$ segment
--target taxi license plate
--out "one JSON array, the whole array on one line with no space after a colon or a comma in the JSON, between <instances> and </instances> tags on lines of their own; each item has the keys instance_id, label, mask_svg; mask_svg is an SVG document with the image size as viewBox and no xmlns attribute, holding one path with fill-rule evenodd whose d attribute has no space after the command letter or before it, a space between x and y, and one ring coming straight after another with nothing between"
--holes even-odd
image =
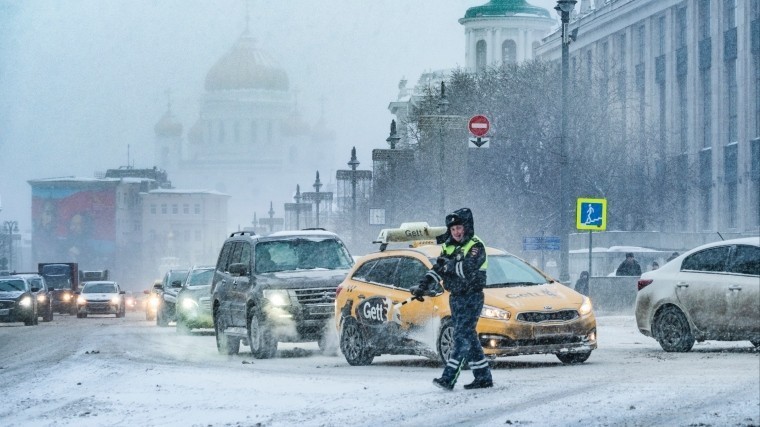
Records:
<instances>
[{"instance_id":1,"label":"taxi license plate","mask_svg":"<svg viewBox=\"0 0 760 427\"><path fill-rule=\"evenodd\" d=\"M2 316L9 315L10 311L10 309L0 309L0 316Z\"/></svg>"}]
</instances>

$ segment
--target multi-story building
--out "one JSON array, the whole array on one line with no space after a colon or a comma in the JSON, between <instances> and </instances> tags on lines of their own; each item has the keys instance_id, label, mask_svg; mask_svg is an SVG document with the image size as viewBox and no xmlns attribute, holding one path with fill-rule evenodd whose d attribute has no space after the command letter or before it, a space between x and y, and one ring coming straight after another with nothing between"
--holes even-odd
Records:
<instances>
[{"instance_id":1,"label":"multi-story building","mask_svg":"<svg viewBox=\"0 0 760 427\"><path fill-rule=\"evenodd\" d=\"M210 265L215 264L219 249L227 236L227 202L230 196L215 191L171 189L154 189L140 194L142 210L141 215L142 228L141 239L143 243L142 250L143 266L149 277L157 278L163 273L162 268L175 266Z\"/></svg>"},{"instance_id":2,"label":"multi-story building","mask_svg":"<svg viewBox=\"0 0 760 427\"><path fill-rule=\"evenodd\" d=\"M624 112L627 118L623 132L635 133L647 122L655 126L660 151L651 159L658 166L679 170L678 188L662 189L676 199L674 204L676 211L663 222L653 224L657 229L691 233L758 234L760 227L760 2L752 0L609 0L594 2L594 9L584 0L582 12L571 19L570 30L577 29L577 37L569 45L571 72L592 74L596 72L607 74L594 81L613 81L625 94ZM536 51L538 57L558 61L561 55L560 34L554 31Z\"/></svg>"}]
</instances>

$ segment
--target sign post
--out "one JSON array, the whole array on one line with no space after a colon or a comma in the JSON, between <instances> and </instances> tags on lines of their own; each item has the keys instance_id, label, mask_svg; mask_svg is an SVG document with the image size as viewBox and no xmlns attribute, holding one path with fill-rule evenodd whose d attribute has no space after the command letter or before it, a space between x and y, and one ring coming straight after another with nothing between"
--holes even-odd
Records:
<instances>
[{"instance_id":1,"label":"sign post","mask_svg":"<svg viewBox=\"0 0 760 427\"><path fill-rule=\"evenodd\" d=\"M468 129L471 134L475 136L475 138L470 138L469 141L471 143L470 148L488 148L490 140L491 139L483 137L488 134L490 127L490 123L487 117L483 115L475 115L468 121Z\"/></svg>"},{"instance_id":2,"label":"sign post","mask_svg":"<svg viewBox=\"0 0 760 427\"><path fill-rule=\"evenodd\" d=\"M603 198L599 199L589 198L578 198L576 212L576 226L578 230L589 230L589 244L588 255L589 257L588 268L589 278L592 274L592 232L606 230L607 218L607 201Z\"/></svg>"}]
</instances>

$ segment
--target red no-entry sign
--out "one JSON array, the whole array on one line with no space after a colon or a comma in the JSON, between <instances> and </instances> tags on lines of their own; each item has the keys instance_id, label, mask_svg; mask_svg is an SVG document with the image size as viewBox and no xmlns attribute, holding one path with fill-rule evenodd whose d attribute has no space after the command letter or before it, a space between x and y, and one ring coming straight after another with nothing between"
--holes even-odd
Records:
<instances>
[{"instance_id":1,"label":"red no-entry sign","mask_svg":"<svg viewBox=\"0 0 760 427\"><path fill-rule=\"evenodd\" d=\"M476 115L470 119L468 124L468 128L471 133L477 137L482 137L487 134L490 128L490 124L488 118L483 115Z\"/></svg>"}]
</instances>

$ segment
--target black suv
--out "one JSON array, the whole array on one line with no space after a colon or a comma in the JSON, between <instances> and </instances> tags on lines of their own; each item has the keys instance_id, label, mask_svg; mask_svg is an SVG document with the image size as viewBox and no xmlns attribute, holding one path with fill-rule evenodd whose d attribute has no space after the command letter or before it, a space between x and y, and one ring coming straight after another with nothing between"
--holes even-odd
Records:
<instances>
[{"instance_id":1,"label":"black suv","mask_svg":"<svg viewBox=\"0 0 760 427\"><path fill-rule=\"evenodd\" d=\"M176 320L176 308L177 296L188 274L189 269L173 269L166 272L163 279L161 286L157 288L159 292L159 303L156 314L156 324L159 326L168 326L169 322Z\"/></svg>"},{"instance_id":2,"label":"black suv","mask_svg":"<svg viewBox=\"0 0 760 427\"><path fill-rule=\"evenodd\" d=\"M43 322L49 322L53 320L53 293L48 287L44 278L37 273L15 273L15 275L26 278L30 285L31 289L37 300L38 309L38 316L42 318Z\"/></svg>"},{"instance_id":3,"label":"black suv","mask_svg":"<svg viewBox=\"0 0 760 427\"><path fill-rule=\"evenodd\" d=\"M212 300L212 314L218 351L223 354L238 354L241 341L250 346L252 355L257 358L275 357L278 342L317 341L323 351L326 346L326 332L333 314L336 288L353 264L353 259L337 234L320 229L308 229L297 231L283 231L260 237L247 231L232 233L222 247L216 266L211 290Z\"/></svg>"}]
</instances>

